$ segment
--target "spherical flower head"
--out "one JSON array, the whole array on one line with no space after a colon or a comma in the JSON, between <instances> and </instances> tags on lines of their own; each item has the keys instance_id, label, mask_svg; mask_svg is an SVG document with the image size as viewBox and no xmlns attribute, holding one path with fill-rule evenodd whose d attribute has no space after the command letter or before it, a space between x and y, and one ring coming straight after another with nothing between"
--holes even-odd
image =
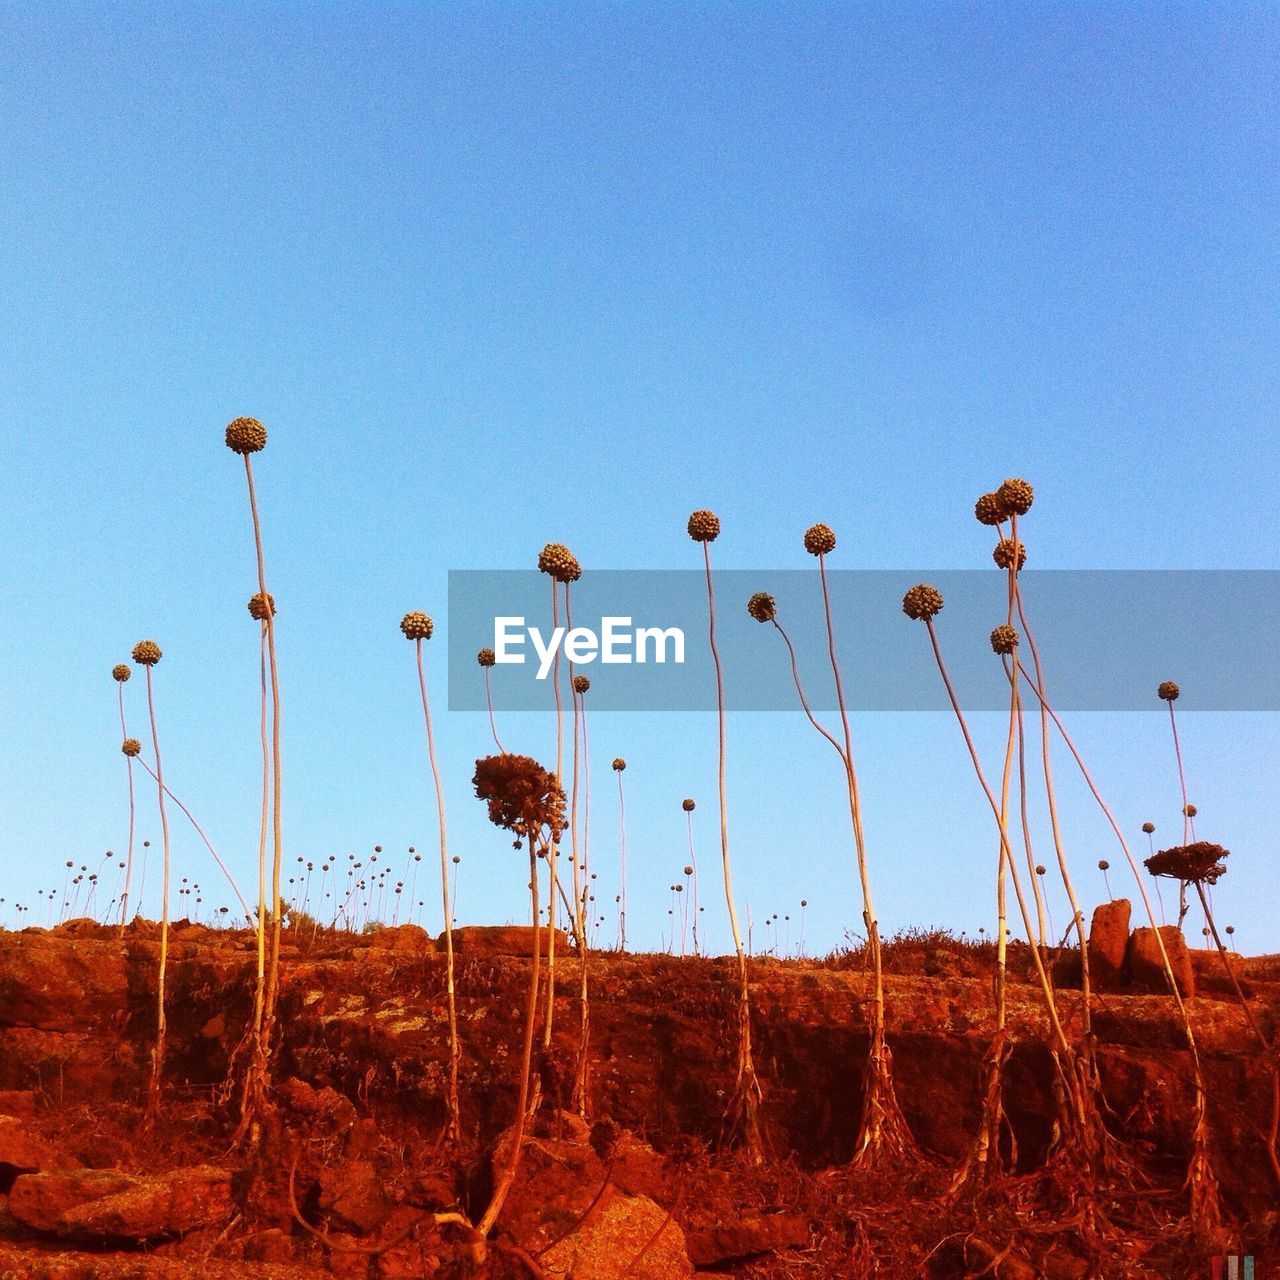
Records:
<instances>
[{"instance_id":1,"label":"spherical flower head","mask_svg":"<svg viewBox=\"0 0 1280 1280\"><path fill-rule=\"evenodd\" d=\"M577 559L562 543L548 543L539 554L537 563L539 570L552 576L557 582L570 583L581 577L581 567Z\"/></svg>"},{"instance_id":2,"label":"spherical flower head","mask_svg":"<svg viewBox=\"0 0 1280 1280\"><path fill-rule=\"evenodd\" d=\"M776 616L776 599L771 595L764 592L757 592L751 596L747 604L747 610L751 617L760 623L767 623L773 621Z\"/></svg>"},{"instance_id":3,"label":"spherical flower head","mask_svg":"<svg viewBox=\"0 0 1280 1280\"><path fill-rule=\"evenodd\" d=\"M1189 818L1195 818L1198 814L1198 808L1193 804L1186 804L1184 811L1185 816Z\"/></svg>"},{"instance_id":4,"label":"spherical flower head","mask_svg":"<svg viewBox=\"0 0 1280 1280\"><path fill-rule=\"evenodd\" d=\"M265 598L262 592L254 594L249 600L247 606L251 618L260 622L266 621L268 616L274 617L276 613L275 599L271 593L266 593Z\"/></svg>"},{"instance_id":5,"label":"spherical flower head","mask_svg":"<svg viewBox=\"0 0 1280 1280\"><path fill-rule=\"evenodd\" d=\"M687 528L689 535L694 541L708 543L715 540L720 532L720 522L715 513L709 510L701 509L693 512L688 519Z\"/></svg>"},{"instance_id":6,"label":"spherical flower head","mask_svg":"<svg viewBox=\"0 0 1280 1280\"><path fill-rule=\"evenodd\" d=\"M913 620L929 620L943 609L943 597L936 588L928 584L916 584L904 594L902 605L903 612Z\"/></svg>"},{"instance_id":7,"label":"spherical flower head","mask_svg":"<svg viewBox=\"0 0 1280 1280\"><path fill-rule=\"evenodd\" d=\"M830 527L821 523L809 527L804 536L804 544L806 551L815 556L821 556L832 552L836 545L836 536Z\"/></svg>"},{"instance_id":8,"label":"spherical flower head","mask_svg":"<svg viewBox=\"0 0 1280 1280\"><path fill-rule=\"evenodd\" d=\"M1142 824L1142 828L1143 833L1150 834L1154 833L1155 829L1155 824L1149 821Z\"/></svg>"},{"instance_id":9,"label":"spherical flower head","mask_svg":"<svg viewBox=\"0 0 1280 1280\"><path fill-rule=\"evenodd\" d=\"M1106 872L1110 867L1109 860L1103 859L1097 863L1099 870Z\"/></svg>"},{"instance_id":10,"label":"spherical flower head","mask_svg":"<svg viewBox=\"0 0 1280 1280\"><path fill-rule=\"evenodd\" d=\"M1174 879L1187 883L1200 883L1215 884L1225 872L1224 860L1229 856L1229 851L1220 845L1204 841L1199 841L1188 845L1174 847L1160 851L1145 860L1144 864L1152 876L1161 876Z\"/></svg>"},{"instance_id":11,"label":"spherical flower head","mask_svg":"<svg viewBox=\"0 0 1280 1280\"><path fill-rule=\"evenodd\" d=\"M121 749L123 754L131 758L139 756L141 751L141 744L139 740L134 738L127 738L123 741Z\"/></svg>"},{"instance_id":12,"label":"spherical flower head","mask_svg":"<svg viewBox=\"0 0 1280 1280\"><path fill-rule=\"evenodd\" d=\"M478 664L483 668L492 668L496 663L496 655L492 648L485 647L479 650L476 656Z\"/></svg>"},{"instance_id":13,"label":"spherical flower head","mask_svg":"<svg viewBox=\"0 0 1280 1280\"><path fill-rule=\"evenodd\" d=\"M990 635L990 641L993 651L999 655L1009 655L1013 654L1019 642L1019 636L1015 628L1006 624L1002 624L993 629Z\"/></svg>"},{"instance_id":14,"label":"spherical flower head","mask_svg":"<svg viewBox=\"0 0 1280 1280\"><path fill-rule=\"evenodd\" d=\"M612 769L616 772L623 772L627 767L625 759L618 757L613 760L612 765Z\"/></svg>"},{"instance_id":15,"label":"spherical flower head","mask_svg":"<svg viewBox=\"0 0 1280 1280\"><path fill-rule=\"evenodd\" d=\"M514 832L519 840L529 839L545 828L554 841L565 828L565 794L555 777L532 758L520 755L502 754L477 760L473 781L476 796L487 803L489 818L494 824Z\"/></svg>"},{"instance_id":16,"label":"spherical flower head","mask_svg":"<svg viewBox=\"0 0 1280 1280\"><path fill-rule=\"evenodd\" d=\"M585 694L590 688L590 682L589 678L583 675L575 675L572 682L573 690L578 694Z\"/></svg>"},{"instance_id":17,"label":"spherical flower head","mask_svg":"<svg viewBox=\"0 0 1280 1280\"><path fill-rule=\"evenodd\" d=\"M126 682L131 677L131 670L128 665L121 663L115 665L112 669L112 675L115 680L120 683Z\"/></svg>"},{"instance_id":18,"label":"spherical flower head","mask_svg":"<svg viewBox=\"0 0 1280 1280\"><path fill-rule=\"evenodd\" d=\"M998 567L1005 570L1015 567L1017 572L1025 566L1027 555L1026 545L1021 542L1008 539L1001 539L993 550L993 560Z\"/></svg>"},{"instance_id":19,"label":"spherical flower head","mask_svg":"<svg viewBox=\"0 0 1280 1280\"><path fill-rule=\"evenodd\" d=\"M1227 925L1225 931L1228 935L1234 935L1235 931L1235 927L1232 925Z\"/></svg>"},{"instance_id":20,"label":"spherical flower head","mask_svg":"<svg viewBox=\"0 0 1280 1280\"><path fill-rule=\"evenodd\" d=\"M1178 683L1168 680L1163 682L1158 686L1157 693L1159 698L1171 703L1179 698L1180 694L1180 689Z\"/></svg>"},{"instance_id":21,"label":"spherical flower head","mask_svg":"<svg viewBox=\"0 0 1280 1280\"><path fill-rule=\"evenodd\" d=\"M682 803L682 809L687 813L694 811L696 807L695 801L691 798L685 798Z\"/></svg>"},{"instance_id":22,"label":"spherical flower head","mask_svg":"<svg viewBox=\"0 0 1280 1280\"><path fill-rule=\"evenodd\" d=\"M162 652L158 645L153 640L144 640L133 646L132 657L135 663L145 666L153 666L161 660Z\"/></svg>"},{"instance_id":23,"label":"spherical flower head","mask_svg":"<svg viewBox=\"0 0 1280 1280\"><path fill-rule=\"evenodd\" d=\"M683 874L687 877L693 875L693 869L692 865L685 865L683 869Z\"/></svg>"},{"instance_id":24,"label":"spherical flower head","mask_svg":"<svg viewBox=\"0 0 1280 1280\"><path fill-rule=\"evenodd\" d=\"M995 526L1008 518L1010 513L997 493L987 493L980 496L975 504L974 513L977 520L981 523L988 526Z\"/></svg>"},{"instance_id":25,"label":"spherical flower head","mask_svg":"<svg viewBox=\"0 0 1280 1280\"><path fill-rule=\"evenodd\" d=\"M400 624L400 628L407 639L415 641L428 640L432 637L434 629L433 621L429 616L420 611L410 611L404 615Z\"/></svg>"},{"instance_id":26,"label":"spherical flower head","mask_svg":"<svg viewBox=\"0 0 1280 1280\"><path fill-rule=\"evenodd\" d=\"M1042 877L1046 875L1047 868L1042 864L1037 864L1035 867L1035 871L1037 875Z\"/></svg>"},{"instance_id":27,"label":"spherical flower head","mask_svg":"<svg viewBox=\"0 0 1280 1280\"><path fill-rule=\"evenodd\" d=\"M998 498L1007 511L1019 515L1027 514L1033 503L1034 492L1031 484L1019 478L1009 478L1002 483L997 491Z\"/></svg>"},{"instance_id":28,"label":"spherical flower head","mask_svg":"<svg viewBox=\"0 0 1280 1280\"><path fill-rule=\"evenodd\" d=\"M267 438L267 431L257 419L246 417L241 417L234 420L226 427L225 438L226 446L238 454L245 455L260 451L264 448Z\"/></svg>"}]
</instances>

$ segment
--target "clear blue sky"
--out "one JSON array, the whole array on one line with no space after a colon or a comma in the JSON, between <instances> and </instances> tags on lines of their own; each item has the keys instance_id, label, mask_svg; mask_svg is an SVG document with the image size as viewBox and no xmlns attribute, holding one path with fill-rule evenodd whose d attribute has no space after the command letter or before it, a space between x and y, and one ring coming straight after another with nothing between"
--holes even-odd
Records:
<instances>
[{"instance_id":1,"label":"clear blue sky","mask_svg":"<svg viewBox=\"0 0 1280 1280\"><path fill-rule=\"evenodd\" d=\"M402 612L417 606L442 617L449 568L528 567L547 539L565 540L590 569L696 567L683 523L692 507L714 506L725 524L714 554L725 568L805 567L800 533L818 518L837 528L839 567L972 567L988 562L972 499L1011 473L1038 486L1028 537L1039 567L1277 568L1279 21L1272 6L1005 5L95 6L14 4L0 18L0 247L4 284L0 525L9 566L0 611L7 646L0 787L0 897L23 900L125 840L124 773L109 670L144 635L163 645L156 689L167 776L247 884L256 851L256 629L243 610L255 581L242 472L221 441L227 419L252 413L272 432L257 467L272 588L279 599L290 855L432 849L434 813ZM878 716L855 725L882 925L990 926L994 838L953 722L940 715ZM809 946L829 948L858 918L848 830L829 750L797 715L738 715L730 721L730 804L737 887L757 917L809 901ZM611 897L618 827L608 760L628 757L633 941L658 945L670 883L685 859L680 797L696 795L711 939L727 942L714 873L714 722L707 716L616 716L594 722L596 865ZM1276 717L1195 715L1196 672L1182 672L1185 747L1204 834L1234 851L1217 900L1245 948L1277 951ZM521 865L470 796L471 761L487 747L483 717L445 714L444 643L430 654L463 919L519 918ZM1153 713L1076 718L1079 736L1128 830L1150 817L1171 837L1179 801L1165 718ZM1089 900L1102 893L1096 858L1119 860L1061 761L1070 847ZM509 745L546 757L550 720L527 714L507 724ZM214 872L177 819L177 871L213 886ZM1273 662L1275 637L1224 635ZM153 795L140 791L144 833L158 841ZM128 686L133 726L143 728L142 681ZM999 716L978 723L993 768Z\"/></svg>"}]
</instances>

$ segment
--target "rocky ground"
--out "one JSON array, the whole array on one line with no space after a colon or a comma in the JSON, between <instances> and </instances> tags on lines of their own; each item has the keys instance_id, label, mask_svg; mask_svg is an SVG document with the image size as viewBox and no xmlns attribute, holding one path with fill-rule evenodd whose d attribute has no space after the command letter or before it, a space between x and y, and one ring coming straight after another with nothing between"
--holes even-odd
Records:
<instances>
[{"instance_id":1,"label":"rocky ground","mask_svg":"<svg viewBox=\"0 0 1280 1280\"><path fill-rule=\"evenodd\" d=\"M1149 994L1152 941L1112 908L1097 920L1095 1030L1108 1125L1133 1168L1104 1185L1105 1244L1089 1258L1053 1148L1056 1078L1025 951L1014 949L1006 1103L1018 1156L1012 1173L979 1193L945 1194L978 1126L982 1064L992 1030L991 950L929 933L889 944L889 1032L899 1099L921 1154L856 1173L848 1167L860 1110L868 982L861 952L815 961L753 960L754 1031L769 1159L755 1166L725 1138L722 1119L734 1079L735 968L729 959L601 954L591 957L590 1121L612 1123L594 1130L568 1111L567 1087L578 1042L577 959L561 940L555 1048L542 1067L544 1103L511 1196L487 1244L470 1230L492 1193L493 1152L513 1118L523 1003L529 973L528 930L462 930L457 949L463 1143L456 1152L440 1145L447 1052L443 955L414 925L354 935L306 927L287 931L273 1109L257 1146L232 1146L254 974L253 935L180 924L171 935L167 1087L159 1118L148 1123L143 1103L154 1022L157 928L141 920L122 932L87 921L0 935L0 1279L322 1277L650 1280L735 1276L746 1280L991 1275L999 1280L1208 1277L1213 1249L1254 1254L1259 1280L1280 1262L1280 1201L1265 1149L1273 1077L1215 953L1176 953L1210 1083L1213 1141L1227 1224L1216 1243L1191 1239L1184 1191L1193 1077L1169 995ZM1235 958L1242 986L1265 1035L1280 1022L1280 961ZM1078 953L1058 956L1054 979L1079 1031Z\"/></svg>"}]
</instances>

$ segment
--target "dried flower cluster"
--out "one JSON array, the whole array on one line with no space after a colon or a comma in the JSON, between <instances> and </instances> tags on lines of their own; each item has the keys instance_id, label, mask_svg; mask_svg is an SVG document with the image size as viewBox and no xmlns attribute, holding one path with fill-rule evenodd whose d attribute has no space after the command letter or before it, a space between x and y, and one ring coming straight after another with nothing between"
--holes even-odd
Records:
<instances>
[{"instance_id":1,"label":"dried flower cluster","mask_svg":"<svg viewBox=\"0 0 1280 1280\"><path fill-rule=\"evenodd\" d=\"M1152 876L1161 876L1189 883L1215 884L1225 872L1224 860L1229 856L1229 851L1220 845L1205 841L1198 841L1191 844L1164 849L1144 860L1144 864Z\"/></svg>"},{"instance_id":2,"label":"dried flower cluster","mask_svg":"<svg viewBox=\"0 0 1280 1280\"><path fill-rule=\"evenodd\" d=\"M265 621L269 617L274 617L276 613L276 607L273 595L267 592L264 599L263 593L259 592L254 594L249 600L247 604L248 611L252 619L261 622Z\"/></svg>"},{"instance_id":3,"label":"dried flower cluster","mask_svg":"<svg viewBox=\"0 0 1280 1280\"><path fill-rule=\"evenodd\" d=\"M908 590L903 596L902 611L913 620L929 620L943 609L943 597L936 588L928 584L918 584Z\"/></svg>"},{"instance_id":4,"label":"dried flower cluster","mask_svg":"<svg viewBox=\"0 0 1280 1280\"><path fill-rule=\"evenodd\" d=\"M709 510L696 510L689 517L687 527L689 535L694 541L706 543L714 541L720 532L720 522L715 513Z\"/></svg>"},{"instance_id":5,"label":"dried flower cluster","mask_svg":"<svg viewBox=\"0 0 1280 1280\"><path fill-rule=\"evenodd\" d=\"M415 641L422 640L428 640L433 636L434 626L432 619L422 611L410 611L403 616L399 627L407 639Z\"/></svg>"},{"instance_id":6,"label":"dried flower cluster","mask_svg":"<svg viewBox=\"0 0 1280 1280\"><path fill-rule=\"evenodd\" d=\"M226 426L225 439L227 447L238 454L245 455L263 450L267 439L266 428L255 418L241 417L234 420Z\"/></svg>"},{"instance_id":7,"label":"dried flower cluster","mask_svg":"<svg viewBox=\"0 0 1280 1280\"><path fill-rule=\"evenodd\" d=\"M476 656L478 664L483 668L490 668L494 666L496 662L496 655L492 648L485 647L478 651Z\"/></svg>"},{"instance_id":8,"label":"dried flower cluster","mask_svg":"<svg viewBox=\"0 0 1280 1280\"><path fill-rule=\"evenodd\" d=\"M582 571L579 562L565 545L558 543L548 543L539 554L537 563L540 571L548 574L558 582L567 584L579 579Z\"/></svg>"},{"instance_id":9,"label":"dried flower cluster","mask_svg":"<svg viewBox=\"0 0 1280 1280\"><path fill-rule=\"evenodd\" d=\"M112 676L117 682L124 683L131 677L131 669L125 664L121 663L115 665L112 669Z\"/></svg>"},{"instance_id":10,"label":"dried flower cluster","mask_svg":"<svg viewBox=\"0 0 1280 1280\"><path fill-rule=\"evenodd\" d=\"M764 592L757 592L751 596L747 604L747 611L757 622L764 623L773 621L776 616L776 602L773 596Z\"/></svg>"},{"instance_id":11,"label":"dried flower cluster","mask_svg":"<svg viewBox=\"0 0 1280 1280\"><path fill-rule=\"evenodd\" d=\"M804 546L809 553L815 556L820 556L830 553L836 547L836 536L830 527L821 523L809 527L804 536Z\"/></svg>"},{"instance_id":12,"label":"dried flower cluster","mask_svg":"<svg viewBox=\"0 0 1280 1280\"><path fill-rule=\"evenodd\" d=\"M161 660L162 652L158 645L153 640L143 640L136 644L131 652L134 662L144 666L153 666Z\"/></svg>"},{"instance_id":13,"label":"dried flower cluster","mask_svg":"<svg viewBox=\"0 0 1280 1280\"><path fill-rule=\"evenodd\" d=\"M496 825L512 831L520 838L527 839L544 828L555 838L565 829L565 793L553 775L529 756L505 754L478 759L472 781L476 796L486 803L490 820Z\"/></svg>"},{"instance_id":14,"label":"dried flower cluster","mask_svg":"<svg viewBox=\"0 0 1280 1280\"><path fill-rule=\"evenodd\" d=\"M1178 684L1171 680L1162 682L1158 687L1157 692L1159 698L1168 702L1172 702L1178 699L1180 695L1180 689Z\"/></svg>"},{"instance_id":15,"label":"dried flower cluster","mask_svg":"<svg viewBox=\"0 0 1280 1280\"><path fill-rule=\"evenodd\" d=\"M1019 637L1015 628L1006 624L1002 624L993 629L990 635L991 647L996 654L1003 655L1009 655L1013 653L1019 642Z\"/></svg>"}]
</instances>

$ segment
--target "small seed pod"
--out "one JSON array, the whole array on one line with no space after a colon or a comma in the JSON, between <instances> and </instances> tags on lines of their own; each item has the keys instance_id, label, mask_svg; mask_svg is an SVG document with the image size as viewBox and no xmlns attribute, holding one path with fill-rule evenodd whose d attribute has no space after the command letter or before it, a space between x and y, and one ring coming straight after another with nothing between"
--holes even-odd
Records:
<instances>
[{"instance_id":1,"label":"small seed pod","mask_svg":"<svg viewBox=\"0 0 1280 1280\"><path fill-rule=\"evenodd\" d=\"M612 769L617 772L623 772L626 768L626 762L623 758L619 757L613 760L612 765Z\"/></svg>"},{"instance_id":2,"label":"small seed pod","mask_svg":"<svg viewBox=\"0 0 1280 1280\"><path fill-rule=\"evenodd\" d=\"M423 640L428 640L433 636L434 626L432 619L422 611L410 611L404 615L400 624L400 628L407 639L416 641Z\"/></svg>"},{"instance_id":3,"label":"small seed pod","mask_svg":"<svg viewBox=\"0 0 1280 1280\"><path fill-rule=\"evenodd\" d=\"M913 620L929 620L943 609L943 597L936 588L928 584L916 584L904 594L902 605L903 612Z\"/></svg>"},{"instance_id":4,"label":"small seed pod","mask_svg":"<svg viewBox=\"0 0 1280 1280\"><path fill-rule=\"evenodd\" d=\"M484 668L489 668L494 666L496 662L496 655L492 648L485 647L479 650L476 656L478 664Z\"/></svg>"},{"instance_id":5,"label":"small seed pod","mask_svg":"<svg viewBox=\"0 0 1280 1280\"><path fill-rule=\"evenodd\" d=\"M1193 818L1198 815L1198 808L1193 804L1189 804L1185 806L1184 812L1186 817Z\"/></svg>"},{"instance_id":6,"label":"small seed pod","mask_svg":"<svg viewBox=\"0 0 1280 1280\"><path fill-rule=\"evenodd\" d=\"M711 510L700 509L693 512L688 519L687 528L689 535L694 541L707 543L715 540L720 532L720 520Z\"/></svg>"},{"instance_id":7,"label":"small seed pod","mask_svg":"<svg viewBox=\"0 0 1280 1280\"><path fill-rule=\"evenodd\" d=\"M757 592L751 596L747 604L747 611L757 622L764 623L773 621L776 615L776 602L773 596L764 592Z\"/></svg>"},{"instance_id":8,"label":"small seed pod","mask_svg":"<svg viewBox=\"0 0 1280 1280\"><path fill-rule=\"evenodd\" d=\"M1143 833L1150 834L1154 833L1155 829L1155 824L1149 821L1142 824L1142 828Z\"/></svg>"},{"instance_id":9,"label":"small seed pod","mask_svg":"<svg viewBox=\"0 0 1280 1280\"><path fill-rule=\"evenodd\" d=\"M153 640L143 640L133 647L132 656L135 663L146 666L153 666L161 660L162 652L158 645Z\"/></svg>"},{"instance_id":10,"label":"small seed pod","mask_svg":"<svg viewBox=\"0 0 1280 1280\"><path fill-rule=\"evenodd\" d=\"M1016 558L1016 570L1020 571L1025 565L1027 557L1026 546L1020 540L1016 542L1010 539L1001 539L993 550L993 560L999 568L1006 570L1013 566Z\"/></svg>"},{"instance_id":11,"label":"small seed pod","mask_svg":"<svg viewBox=\"0 0 1280 1280\"><path fill-rule=\"evenodd\" d=\"M975 503L974 512L976 519L981 523L988 526L996 526L1008 517L1010 513L997 493L985 493Z\"/></svg>"},{"instance_id":12,"label":"small seed pod","mask_svg":"<svg viewBox=\"0 0 1280 1280\"><path fill-rule=\"evenodd\" d=\"M589 678L583 675L575 675L573 679L572 684L574 691L579 694L584 694L591 688Z\"/></svg>"},{"instance_id":13,"label":"small seed pod","mask_svg":"<svg viewBox=\"0 0 1280 1280\"><path fill-rule=\"evenodd\" d=\"M1020 478L1008 478L997 489L997 497L1006 510L1014 514L1023 515L1030 509L1033 503L1034 493L1032 485Z\"/></svg>"},{"instance_id":14,"label":"small seed pod","mask_svg":"<svg viewBox=\"0 0 1280 1280\"><path fill-rule=\"evenodd\" d=\"M683 869L683 874L686 876L691 876L693 873L693 867L690 865L685 865Z\"/></svg>"},{"instance_id":15,"label":"small seed pod","mask_svg":"<svg viewBox=\"0 0 1280 1280\"><path fill-rule=\"evenodd\" d=\"M1103 859L1097 863L1099 870L1106 872L1110 867L1109 860Z\"/></svg>"},{"instance_id":16,"label":"small seed pod","mask_svg":"<svg viewBox=\"0 0 1280 1280\"><path fill-rule=\"evenodd\" d=\"M129 757L136 757L140 755L141 749L141 745L139 740L134 738L126 738L123 742L121 747L122 753Z\"/></svg>"},{"instance_id":17,"label":"small seed pod","mask_svg":"<svg viewBox=\"0 0 1280 1280\"><path fill-rule=\"evenodd\" d=\"M570 583L581 577L581 567L577 559L562 543L548 543L539 554L537 563L539 570L552 576L557 582Z\"/></svg>"},{"instance_id":18,"label":"small seed pod","mask_svg":"<svg viewBox=\"0 0 1280 1280\"><path fill-rule=\"evenodd\" d=\"M1235 931L1234 925L1226 925L1225 931L1229 936L1234 935Z\"/></svg>"},{"instance_id":19,"label":"small seed pod","mask_svg":"<svg viewBox=\"0 0 1280 1280\"><path fill-rule=\"evenodd\" d=\"M1042 864L1036 864L1035 871L1037 875L1042 877L1046 875L1046 867Z\"/></svg>"},{"instance_id":20,"label":"small seed pod","mask_svg":"<svg viewBox=\"0 0 1280 1280\"><path fill-rule=\"evenodd\" d=\"M1163 682L1158 686L1157 693L1159 698L1168 702L1172 702L1178 699L1180 695L1180 689L1178 684L1173 681L1169 680Z\"/></svg>"},{"instance_id":21,"label":"small seed pod","mask_svg":"<svg viewBox=\"0 0 1280 1280\"><path fill-rule=\"evenodd\" d=\"M836 536L830 527L821 523L809 527L804 536L804 546L809 553L815 556L820 556L830 553L836 547Z\"/></svg>"},{"instance_id":22,"label":"small seed pod","mask_svg":"<svg viewBox=\"0 0 1280 1280\"><path fill-rule=\"evenodd\" d=\"M238 454L245 455L260 451L264 448L267 438L267 431L257 419L246 417L241 417L234 420L226 427L225 438L226 446Z\"/></svg>"},{"instance_id":23,"label":"small seed pod","mask_svg":"<svg viewBox=\"0 0 1280 1280\"><path fill-rule=\"evenodd\" d=\"M131 669L125 664L121 663L115 665L112 669L112 675L115 680L120 683L126 682L131 677Z\"/></svg>"},{"instance_id":24,"label":"small seed pod","mask_svg":"<svg viewBox=\"0 0 1280 1280\"><path fill-rule=\"evenodd\" d=\"M259 592L254 594L249 600L247 606L251 618L261 622L266 620L268 616L274 617L276 613L275 599L271 593L266 593L265 602L263 593Z\"/></svg>"},{"instance_id":25,"label":"small seed pod","mask_svg":"<svg viewBox=\"0 0 1280 1280\"><path fill-rule=\"evenodd\" d=\"M695 801L691 798L685 798L682 803L682 808L686 813L694 811L696 807Z\"/></svg>"},{"instance_id":26,"label":"small seed pod","mask_svg":"<svg viewBox=\"0 0 1280 1280\"><path fill-rule=\"evenodd\" d=\"M1013 653L1019 642L1018 631L1005 623L993 629L990 635L991 647L996 654L1003 655L1009 655Z\"/></svg>"}]
</instances>

